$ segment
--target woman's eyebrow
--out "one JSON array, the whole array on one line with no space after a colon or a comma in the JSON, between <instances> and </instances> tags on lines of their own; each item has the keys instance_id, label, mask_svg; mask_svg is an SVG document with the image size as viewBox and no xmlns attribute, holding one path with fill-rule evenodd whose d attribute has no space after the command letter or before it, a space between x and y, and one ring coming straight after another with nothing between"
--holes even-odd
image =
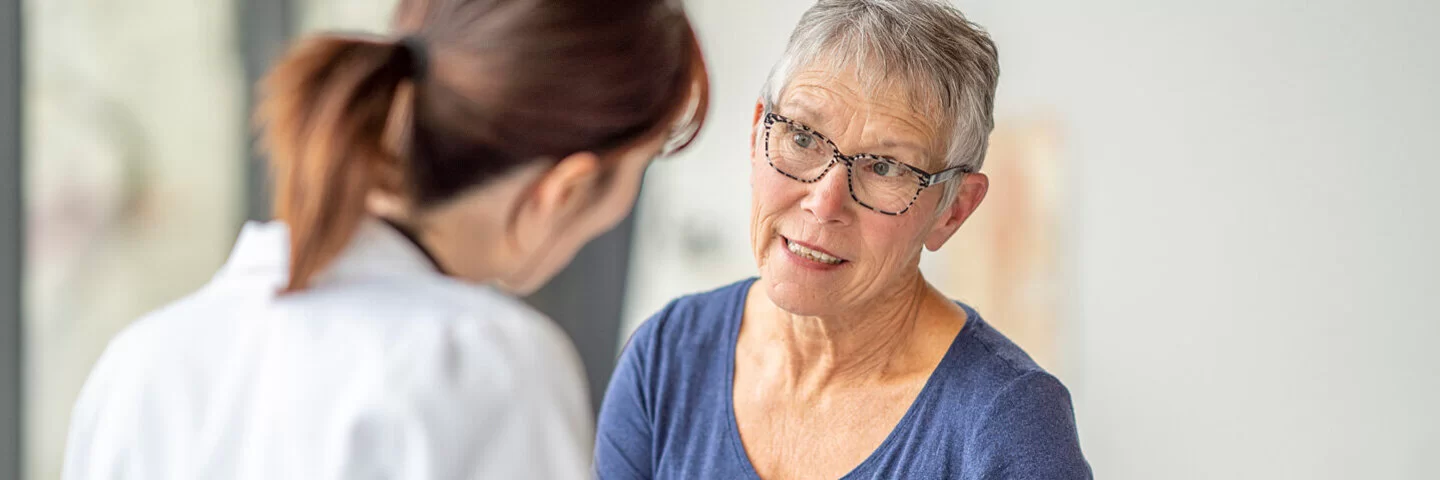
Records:
<instances>
[{"instance_id":1,"label":"woman's eyebrow","mask_svg":"<svg viewBox=\"0 0 1440 480\"><path fill-rule=\"evenodd\" d=\"M811 128L828 138L836 133L826 130L827 117L818 109L814 107L808 102L793 99L777 107L777 112ZM851 155L861 153L878 154L873 151L886 151L905 150L914 155L901 160L917 161L925 157L929 150L914 140L887 138L874 143L868 143L862 150L854 152L843 152Z\"/></svg>"},{"instance_id":2,"label":"woman's eyebrow","mask_svg":"<svg viewBox=\"0 0 1440 480\"><path fill-rule=\"evenodd\" d=\"M897 149L904 150L909 150L918 155L925 155L926 149L919 144L912 141L902 140L887 139L871 145L870 149L881 150L893 150Z\"/></svg>"},{"instance_id":3,"label":"woman's eyebrow","mask_svg":"<svg viewBox=\"0 0 1440 480\"><path fill-rule=\"evenodd\" d=\"M784 105L781 114L794 119L815 129L814 123L823 121L824 117L818 110L802 102L792 102Z\"/></svg>"}]
</instances>

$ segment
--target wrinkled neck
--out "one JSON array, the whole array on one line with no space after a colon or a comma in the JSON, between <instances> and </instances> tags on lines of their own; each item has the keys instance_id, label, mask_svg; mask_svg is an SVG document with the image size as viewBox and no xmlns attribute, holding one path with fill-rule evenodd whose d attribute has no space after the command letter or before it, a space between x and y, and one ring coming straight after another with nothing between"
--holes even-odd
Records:
<instances>
[{"instance_id":1,"label":"wrinkled neck","mask_svg":"<svg viewBox=\"0 0 1440 480\"><path fill-rule=\"evenodd\" d=\"M913 281L908 281L889 294L880 297L889 299L845 315L816 316L793 315L770 304L772 312L763 329L771 345L777 346L776 359L781 372L792 384L802 388L822 389L829 385L880 382L909 372L914 353L910 347L924 325L924 319L933 290L918 274Z\"/></svg>"}]
</instances>

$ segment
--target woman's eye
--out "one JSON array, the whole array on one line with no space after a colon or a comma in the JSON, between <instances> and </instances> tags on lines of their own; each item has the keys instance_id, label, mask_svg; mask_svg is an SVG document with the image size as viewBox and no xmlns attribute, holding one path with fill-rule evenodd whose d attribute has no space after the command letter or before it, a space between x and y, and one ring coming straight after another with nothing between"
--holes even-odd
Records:
<instances>
[{"instance_id":1,"label":"woman's eye","mask_svg":"<svg viewBox=\"0 0 1440 480\"><path fill-rule=\"evenodd\" d=\"M797 146L803 149L809 149L814 145L815 139L809 134L801 132L797 132L792 135L792 140L795 144Z\"/></svg>"},{"instance_id":2,"label":"woman's eye","mask_svg":"<svg viewBox=\"0 0 1440 480\"><path fill-rule=\"evenodd\" d=\"M888 163L882 162L877 162L871 168L874 173L880 176L890 176L896 173L896 170L894 166Z\"/></svg>"}]
</instances>

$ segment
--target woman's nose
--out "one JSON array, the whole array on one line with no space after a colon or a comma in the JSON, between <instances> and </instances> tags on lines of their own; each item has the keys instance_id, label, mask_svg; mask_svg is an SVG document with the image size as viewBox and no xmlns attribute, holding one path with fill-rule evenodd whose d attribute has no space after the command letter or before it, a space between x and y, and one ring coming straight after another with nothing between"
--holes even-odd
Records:
<instances>
[{"instance_id":1,"label":"woman's nose","mask_svg":"<svg viewBox=\"0 0 1440 480\"><path fill-rule=\"evenodd\" d=\"M810 189L801 202L801 207L821 223L848 223L850 196L846 164L837 161L823 176L814 182L807 185Z\"/></svg>"}]
</instances>

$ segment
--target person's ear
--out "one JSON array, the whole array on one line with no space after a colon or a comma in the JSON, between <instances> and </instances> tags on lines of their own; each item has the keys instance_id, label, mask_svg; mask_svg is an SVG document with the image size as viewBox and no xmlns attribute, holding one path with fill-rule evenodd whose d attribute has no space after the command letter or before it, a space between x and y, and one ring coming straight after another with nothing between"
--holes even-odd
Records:
<instances>
[{"instance_id":1,"label":"person's ear","mask_svg":"<svg viewBox=\"0 0 1440 480\"><path fill-rule=\"evenodd\" d=\"M755 106L754 115L752 121L752 129L750 135L750 150L751 158L755 157L757 146L756 142L758 132L761 127L761 118L764 112L764 107L763 100L757 99Z\"/></svg>"},{"instance_id":2,"label":"person's ear","mask_svg":"<svg viewBox=\"0 0 1440 480\"><path fill-rule=\"evenodd\" d=\"M939 214L940 218L935 223L925 240L925 247L931 251L936 251L946 243L975 211L984 199L988 190L988 177L981 173L966 174L960 179L961 185L956 190L955 195L947 209Z\"/></svg>"},{"instance_id":3,"label":"person's ear","mask_svg":"<svg viewBox=\"0 0 1440 480\"><path fill-rule=\"evenodd\" d=\"M582 211L598 196L602 187L604 172L600 157L593 152L577 152L561 159L537 178L528 193L523 197L518 213L523 223L530 224L522 236L528 241L538 241L537 235L552 235L554 227L571 220Z\"/></svg>"}]
</instances>

